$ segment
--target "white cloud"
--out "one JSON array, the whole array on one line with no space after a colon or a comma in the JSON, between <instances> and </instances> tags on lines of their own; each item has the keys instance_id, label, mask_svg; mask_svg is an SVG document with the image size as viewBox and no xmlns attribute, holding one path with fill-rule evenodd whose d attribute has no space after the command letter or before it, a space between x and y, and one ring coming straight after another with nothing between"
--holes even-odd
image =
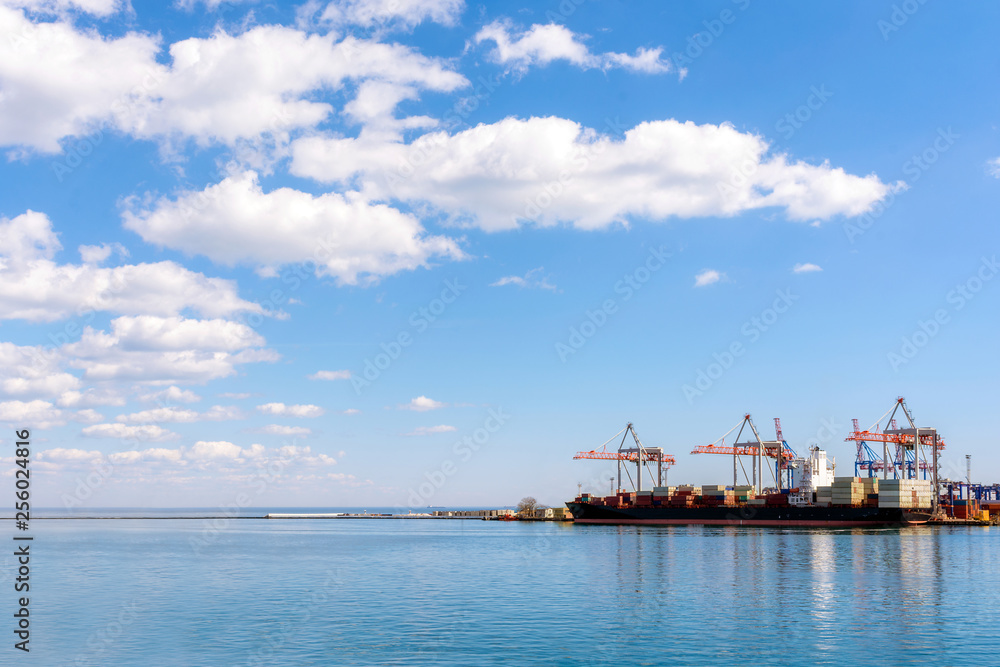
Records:
<instances>
[{"instance_id":1,"label":"white cloud","mask_svg":"<svg viewBox=\"0 0 1000 667\"><path fill-rule=\"evenodd\" d=\"M706 269L696 275L695 280L695 287L701 287L713 284L720 281L720 280L724 275L716 270L710 269Z\"/></svg>"},{"instance_id":2,"label":"white cloud","mask_svg":"<svg viewBox=\"0 0 1000 667\"><path fill-rule=\"evenodd\" d=\"M118 11L123 5L123 0L1 0L0 6L4 5L15 8L24 8L33 13L54 14L62 15L69 11L76 11L101 17L106 17Z\"/></svg>"},{"instance_id":3,"label":"white cloud","mask_svg":"<svg viewBox=\"0 0 1000 667\"><path fill-rule=\"evenodd\" d=\"M78 411L73 417L74 421L92 424L103 422L105 419L103 415L92 409L84 409Z\"/></svg>"},{"instance_id":4,"label":"white cloud","mask_svg":"<svg viewBox=\"0 0 1000 667\"><path fill-rule=\"evenodd\" d=\"M38 460L50 462L90 462L96 459L101 459L104 455L99 451L93 450L89 451L76 448L54 448L52 449L40 451L36 456Z\"/></svg>"},{"instance_id":5,"label":"white cloud","mask_svg":"<svg viewBox=\"0 0 1000 667\"><path fill-rule=\"evenodd\" d=\"M182 463L182 451L178 450L162 448L150 448L145 450L136 450L111 453L107 458L116 464L133 464L141 462L159 462Z\"/></svg>"},{"instance_id":6,"label":"white cloud","mask_svg":"<svg viewBox=\"0 0 1000 667\"><path fill-rule=\"evenodd\" d=\"M407 404L399 406L399 409L403 409L423 412L426 411L442 408L447 406L447 404L429 398L425 396L420 396L415 398L414 398Z\"/></svg>"},{"instance_id":7,"label":"white cloud","mask_svg":"<svg viewBox=\"0 0 1000 667\"><path fill-rule=\"evenodd\" d=\"M77 30L70 22L62 20L31 22L21 11L0 5L0 33L10 37L0 40L0 98L0 145L28 146L44 152L60 152L60 138L89 134L110 117L113 105L130 99L131 91L141 86L145 77L158 75L164 69L154 61L160 43L155 37L130 33L116 39L105 39L89 31ZM95 0L94 5L109 4Z\"/></svg>"},{"instance_id":8,"label":"white cloud","mask_svg":"<svg viewBox=\"0 0 1000 667\"><path fill-rule=\"evenodd\" d=\"M535 24L525 31L519 31L508 21L493 21L482 29L473 37L476 44L491 40L496 45L490 54L494 61L523 71L534 65L547 65L556 60L563 60L584 69L595 68L607 69L618 67L646 73L661 73L671 71L670 63L660 59L663 49L640 49L633 55L612 52L600 54L593 54L582 41L582 37L560 24Z\"/></svg>"},{"instance_id":9,"label":"white cloud","mask_svg":"<svg viewBox=\"0 0 1000 667\"><path fill-rule=\"evenodd\" d=\"M423 436L456 431L456 427L449 425L436 425L438 426L424 427L418 427L413 431L405 435L410 436Z\"/></svg>"},{"instance_id":10,"label":"white cloud","mask_svg":"<svg viewBox=\"0 0 1000 667\"><path fill-rule=\"evenodd\" d=\"M330 104L314 100L317 90L338 90L346 82L373 79L447 92L467 84L465 78L449 68L443 60L426 57L408 47L347 36L337 43L333 34L312 34L281 26L258 26L236 36L220 29L208 38L191 38L169 45L170 65L159 63L161 38L132 32L116 39L103 37L95 31L78 29L67 21L32 23L21 11L0 6L0 32L18 37L0 40L0 145L25 146L44 152L59 152L61 139L88 134L106 125L140 138L180 139L193 138L201 145L217 142L229 144L266 135L283 142L289 131L316 126L335 111Z\"/></svg>"},{"instance_id":11,"label":"white cloud","mask_svg":"<svg viewBox=\"0 0 1000 667\"><path fill-rule=\"evenodd\" d=\"M176 386L171 386L166 389L150 392L143 392L138 395L139 400L145 402L152 402L156 401L167 404L174 403L193 403L201 401L201 396L190 390L182 389Z\"/></svg>"},{"instance_id":12,"label":"white cloud","mask_svg":"<svg viewBox=\"0 0 1000 667\"><path fill-rule=\"evenodd\" d=\"M309 429L304 427L294 427L272 424L259 429L261 432L273 435L288 436L300 436L304 437L309 435L313 432Z\"/></svg>"},{"instance_id":13,"label":"white cloud","mask_svg":"<svg viewBox=\"0 0 1000 667\"><path fill-rule=\"evenodd\" d=\"M228 392L219 394L219 397L231 399L236 400L242 400L251 397L253 394L246 392Z\"/></svg>"},{"instance_id":14,"label":"white cloud","mask_svg":"<svg viewBox=\"0 0 1000 667\"><path fill-rule=\"evenodd\" d=\"M340 414L347 415L356 415L361 413L361 411L357 409L351 408L350 409L346 409L340 412Z\"/></svg>"},{"instance_id":15,"label":"white cloud","mask_svg":"<svg viewBox=\"0 0 1000 667\"><path fill-rule=\"evenodd\" d=\"M662 220L675 217L735 216L745 212L770 207L782 208L789 219L805 221L863 214L896 187L881 182L875 175L859 177L830 166L791 162L784 154L770 154L768 142L756 135L740 132L728 124L715 125L671 120L643 122L616 137L604 135L564 118L509 119L478 126L450 135L442 131L423 135L410 143L314 137L297 140L292 147L292 173L325 182L344 182L362 176L367 196L393 198L416 204L425 202L461 223L492 231L512 229L528 222L544 227L566 222L582 229L597 229L639 218Z\"/></svg>"},{"instance_id":16,"label":"white cloud","mask_svg":"<svg viewBox=\"0 0 1000 667\"><path fill-rule=\"evenodd\" d=\"M86 407L111 405L116 406L125 405L126 399L117 389L106 387L101 388L91 387L82 392L73 390L64 392L58 397L57 404L61 407Z\"/></svg>"},{"instance_id":17,"label":"white cloud","mask_svg":"<svg viewBox=\"0 0 1000 667\"><path fill-rule=\"evenodd\" d=\"M119 317L111 321L112 333L124 350L180 350L193 349L219 351L233 351L265 344L263 337L247 325L222 319L199 320L176 317L137 316L133 317Z\"/></svg>"},{"instance_id":18,"label":"white cloud","mask_svg":"<svg viewBox=\"0 0 1000 667\"><path fill-rule=\"evenodd\" d=\"M280 188L266 194L259 185L257 174L251 171L231 176L201 192L184 192L175 200L159 199L151 210L129 210L124 213L125 226L138 233L148 242L206 256L214 261L229 265L244 263L253 265L266 275L271 275L282 265L309 260L317 261L319 275L333 275L342 283L351 284L425 266L434 258L461 259L464 255L453 238L427 235L417 218L382 204L371 204L357 193L313 195L289 188Z\"/></svg>"},{"instance_id":19,"label":"white cloud","mask_svg":"<svg viewBox=\"0 0 1000 667\"><path fill-rule=\"evenodd\" d=\"M64 424L66 420L65 413L49 402L41 400L23 401L16 400L14 401L0 402L0 421L4 421L14 426L35 429L46 429Z\"/></svg>"},{"instance_id":20,"label":"white cloud","mask_svg":"<svg viewBox=\"0 0 1000 667\"><path fill-rule=\"evenodd\" d=\"M193 11L198 4L203 4L208 11L214 11L224 4L238 5L239 4L256 2L258 0L175 0L175 6L186 11Z\"/></svg>"},{"instance_id":21,"label":"white cloud","mask_svg":"<svg viewBox=\"0 0 1000 667\"><path fill-rule=\"evenodd\" d=\"M987 161L987 167L988 173L992 176L996 178L1000 178L1000 157L998 157Z\"/></svg>"},{"instance_id":22,"label":"white cloud","mask_svg":"<svg viewBox=\"0 0 1000 667\"><path fill-rule=\"evenodd\" d=\"M264 342L260 336L244 325L222 320L193 321L181 318L121 317L111 321L111 333L86 327L79 341L65 345L61 349L71 367L82 369L85 378L91 380L127 380L158 383L204 382L233 375L238 364L275 361L280 357L270 349L250 347Z\"/></svg>"},{"instance_id":23,"label":"white cloud","mask_svg":"<svg viewBox=\"0 0 1000 667\"><path fill-rule=\"evenodd\" d=\"M305 418L312 418L321 416L325 413L324 409L318 406L309 404L301 405L286 405L282 403L276 402L257 406L257 410L262 413L278 416L287 416Z\"/></svg>"},{"instance_id":24,"label":"white cloud","mask_svg":"<svg viewBox=\"0 0 1000 667\"><path fill-rule=\"evenodd\" d=\"M244 450L239 446L227 441L198 441L186 454L188 458L196 460L213 459L236 459L243 456Z\"/></svg>"},{"instance_id":25,"label":"white cloud","mask_svg":"<svg viewBox=\"0 0 1000 667\"><path fill-rule=\"evenodd\" d=\"M189 423L201 421L222 421L239 419L243 417L242 412L232 406L213 406L209 411L202 413L192 410L173 407L161 407L129 414L123 414L116 417L117 422L132 424L183 423Z\"/></svg>"},{"instance_id":26,"label":"white cloud","mask_svg":"<svg viewBox=\"0 0 1000 667\"><path fill-rule=\"evenodd\" d=\"M113 243L112 244L90 245L82 245L78 248L82 261L86 264L99 264L105 261L114 253L116 253L123 257L129 257L129 252L120 243Z\"/></svg>"},{"instance_id":27,"label":"white cloud","mask_svg":"<svg viewBox=\"0 0 1000 667\"><path fill-rule=\"evenodd\" d=\"M522 288L535 288L551 290L557 290L556 286L548 281L548 277L542 275L543 267L530 270L523 276L512 275L503 277L489 285L496 287L510 285L515 285Z\"/></svg>"},{"instance_id":28,"label":"white cloud","mask_svg":"<svg viewBox=\"0 0 1000 667\"><path fill-rule=\"evenodd\" d=\"M148 314L161 316L176 315L187 309L192 309L205 316L224 316L242 312L262 312L261 306L240 299L234 282L205 276L169 261L107 268L92 265L57 264L52 259L61 247L47 215L29 211L12 219L0 218L0 319L25 319L31 321L51 321L75 315L85 317L95 311L106 311L132 315Z\"/></svg>"},{"instance_id":29,"label":"white cloud","mask_svg":"<svg viewBox=\"0 0 1000 667\"><path fill-rule=\"evenodd\" d=\"M797 263L793 268L793 272L795 273L818 272L823 271L821 267L815 264L809 263Z\"/></svg>"},{"instance_id":30,"label":"white cloud","mask_svg":"<svg viewBox=\"0 0 1000 667\"><path fill-rule=\"evenodd\" d=\"M319 371L306 377L311 380L343 380L350 379L351 375L351 370L326 371Z\"/></svg>"},{"instance_id":31,"label":"white cloud","mask_svg":"<svg viewBox=\"0 0 1000 667\"><path fill-rule=\"evenodd\" d=\"M402 2L395 0L348 0L328 3L319 20L336 27L351 25L355 26L372 27L402 26L410 28L424 21L430 21L448 26L455 25L464 8L464 0L409 0Z\"/></svg>"},{"instance_id":32,"label":"white cloud","mask_svg":"<svg viewBox=\"0 0 1000 667\"><path fill-rule=\"evenodd\" d=\"M85 437L126 439L142 441L162 441L176 439L178 435L157 425L140 425L132 426L119 423L106 423L86 427L82 429L82 433Z\"/></svg>"},{"instance_id":33,"label":"white cloud","mask_svg":"<svg viewBox=\"0 0 1000 667\"><path fill-rule=\"evenodd\" d=\"M62 356L58 349L41 346L20 346L7 342L0 342L0 392L7 395L25 397L49 397L68 396L67 407L75 407L77 396L83 397L78 390L81 385L79 378L61 369Z\"/></svg>"},{"instance_id":34,"label":"white cloud","mask_svg":"<svg viewBox=\"0 0 1000 667\"><path fill-rule=\"evenodd\" d=\"M225 470L241 476L236 479L244 483L252 479L258 479L261 469L282 471L268 476L271 481L287 475L296 476L314 469L336 465L338 461L329 455L312 451L308 446L285 446L269 449L258 443L244 448L227 440L213 441L197 441L193 446L174 449L156 447L115 452L106 455L102 452L70 448L58 448L40 451L36 455L36 460L43 463L48 470L86 470L97 461L105 459L116 465L135 467L132 475L145 471L159 479L169 482L170 478L160 476L176 471L184 472ZM280 468L268 465L281 462ZM219 477L212 477L213 483L218 483Z\"/></svg>"}]
</instances>

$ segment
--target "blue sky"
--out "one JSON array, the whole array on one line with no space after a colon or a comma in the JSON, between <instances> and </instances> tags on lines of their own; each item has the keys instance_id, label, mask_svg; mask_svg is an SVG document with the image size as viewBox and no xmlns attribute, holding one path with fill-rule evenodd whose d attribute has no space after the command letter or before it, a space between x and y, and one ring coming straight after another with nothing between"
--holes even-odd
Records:
<instances>
[{"instance_id":1,"label":"blue sky","mask_svg":"<svg viewBox=\"0 0 1000 667\"><path fill-rule=\"evenodd\" d=\"M749 412L765 436L778 416L793 449L820 443L848 475L854 448L843 441L855 416L867 427L904 395L919 424L937 427L947 440L944 474L962 476L970 453L977 478L993 482L1000 464L988 436L997 372L996 202L1000 186L996 32L999 9L988 3L586 2L511 4L444 0L281 3L233 2L122 3L118 0L0 0L0 286L0 421L33 432L36 502L51 506L382 505L509 505L528 494L555 505L575 495L577 484L604 491L612 465L571 459L575 451L597 447L631 420L645 443L677 455L670 482L719 483L730 479L726 459L686 453L717 438Z\"/></svg>"}]
</instances>

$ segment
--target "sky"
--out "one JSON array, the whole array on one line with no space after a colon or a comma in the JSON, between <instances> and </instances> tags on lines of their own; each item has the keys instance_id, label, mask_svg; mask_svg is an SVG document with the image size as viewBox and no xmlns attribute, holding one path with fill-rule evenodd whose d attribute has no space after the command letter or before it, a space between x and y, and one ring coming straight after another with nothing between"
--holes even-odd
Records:
<instances>
[{"instance_id":1,"label":"sky","mask_svg":"<svg viewBox=\"0 0 1000 667\"><path fill-rule=\"evenodd\" d=\"M581 0L524 3L441 0L273 3L245 1L0 0L0 417L5 477L14 478L16 430L30 430L33 503L48 507L510 506L526 495L559 506L579 491L605 492L614 464L572 457L599 447L631 421L642 442L676 456L669 483L731 482L732 460L688 452L715 441L750 413L763 438L772 438L776 416L793 450L823 447L846 476L853 472L852 418L867 429L903 396L918 423L944 435L943 475L964 478L967 453L977 481L1000 481L1000 455L990 443L998 373L1000 148L997 32L1000 7L988 2L624 2Z\"/></svg>"}]
</instances>

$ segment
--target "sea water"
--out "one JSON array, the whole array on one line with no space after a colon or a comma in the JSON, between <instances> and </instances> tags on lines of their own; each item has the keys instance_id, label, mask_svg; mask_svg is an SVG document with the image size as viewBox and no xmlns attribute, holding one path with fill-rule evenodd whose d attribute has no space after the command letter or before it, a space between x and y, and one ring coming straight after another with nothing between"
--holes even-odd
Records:
<instances>
[{"instance_id":1,"label":"sea water","mask_svg":"<svg viewBox=\"0 0 1000 667\"><path fill-rule=\"evenodd\" d=\"M629 527L467 520L315 519L93 519L32 521L29 655L13 648L16 604L13 557L4 558L0 602L7 611L0 664L74 665L588 665L611 664L682 665L1000 664L1000 530L987 528L783 529L691 526Z\"/></svg>"}]
</instances>

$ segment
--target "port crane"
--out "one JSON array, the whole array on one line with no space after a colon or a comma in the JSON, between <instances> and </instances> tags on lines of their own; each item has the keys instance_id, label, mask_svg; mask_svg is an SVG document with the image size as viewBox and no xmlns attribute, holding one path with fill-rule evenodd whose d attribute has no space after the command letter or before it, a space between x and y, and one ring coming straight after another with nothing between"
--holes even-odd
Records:
<instances>
[{"instance_id":1,"label":"port crane","mask_svg":"<svg viewBox=\"0 0 1000 667\"><path fill-rule=\"evenodd\" d=\"M876 477L878 472L882 472L885 479L891 473L894 478L918 477L916 470L922 471L924 479L928 478L928 471L936 467L936 463L928 463L925 451L917 452L918 449L929 448L939 451L945 449L945 442L934 428L916 428L903 398L899 397L891 409L885 413L870 427L864 430L860 428L858 419L852 419L853 430L844 440L857 442L857 456L855 464L855 476L862 476L862 471L866 471L868 477ZM912 428L899 430L894 416L901 408ZM881 457L868 443L882 443L883 452ZM886 426L881 428L881 422L888 416ZM914 445L919 430L919 446ZM894 450L891 459L889 453L890 447ZM936 451L933 456L936 462Z\"/></svg>"},{"instance_id":2,"label":"port crane","mask_svg":"<svg viewBox=\"0 0 1000 667\"><path fill-rule=\"evenodd\" d=\"M611 460L617 461L618 467L618 491L622 490L622 479L623 463L634 463L636 467L636 477L634 481L627 465L624 468L626 476L636 491L642 491L642 469L646 469L652 481L654 476L650 465L656 463L655 486L664 486L666 471L677 462L672 455L665 454L662 448L656 447L647 447L642 444L630 421L625 427L606 441L599 449L579 452L574 456L574 460L582 459ZM623 437L616 451L608 451L607 446L620 435ZM629 434L633 439L636 447L625 447Z\"/></svg>"},{"instance_id":3,"label":"port crane","mask_svg":"<svg viewBox=\"0 0 1000 667\"><path fill-rule=\"evenodd\" d=\"M924 479L931 478L933 486L932 501L933 510L936 514L939 508L940 492L938 461L939 451L945 449L945 443L934 427L917 427L903 397L898 397L892 408L885 413L867 430L859 430L858 420L853 420L854 430L844 440L856 442L858 451L855 467L857 475L862 470L866 470L872 478L878 470L882 472L882 479L888 479L890 471L894 479L917 479L922 470ZM898 428L894 418L900 409L910 428ZM868 443L882 443L883 451L881 461ZM894 457L890 459L890 444L894 449ZM886 427L880 428L881 423L887 416ZM927 449L931 450L931 461L927 460Z\"/></svg>"},{"instance_id":4,"label":"port crane","mask_svg":"<svg viewBox=\"0 0 1000 667\"><path fill-rule=\"evenodd\" d=\"M787 468L789 462L795 458L795 454L784 439L781 429L780 418L774 418L776 437L772 442L762 440L750 416L747 412L742 421L717 440L708 445L695 446L691 454L720 454L733 456L734 486L738 485L738 471L742 468L745 480L754 487L755 493L760 493L764 476L763 470L764 466L763 461L764 457L775 459L775 468L772 472L772 478L777 486L781 487L781 470ZM752 474L748 475L746 469L743 465L742 456L752 456ZM754 439L743 442L738 442L745 427L749 427ZM725 438L738 429L733 446L725 446Z\"/></svg>"}]
</instances>

